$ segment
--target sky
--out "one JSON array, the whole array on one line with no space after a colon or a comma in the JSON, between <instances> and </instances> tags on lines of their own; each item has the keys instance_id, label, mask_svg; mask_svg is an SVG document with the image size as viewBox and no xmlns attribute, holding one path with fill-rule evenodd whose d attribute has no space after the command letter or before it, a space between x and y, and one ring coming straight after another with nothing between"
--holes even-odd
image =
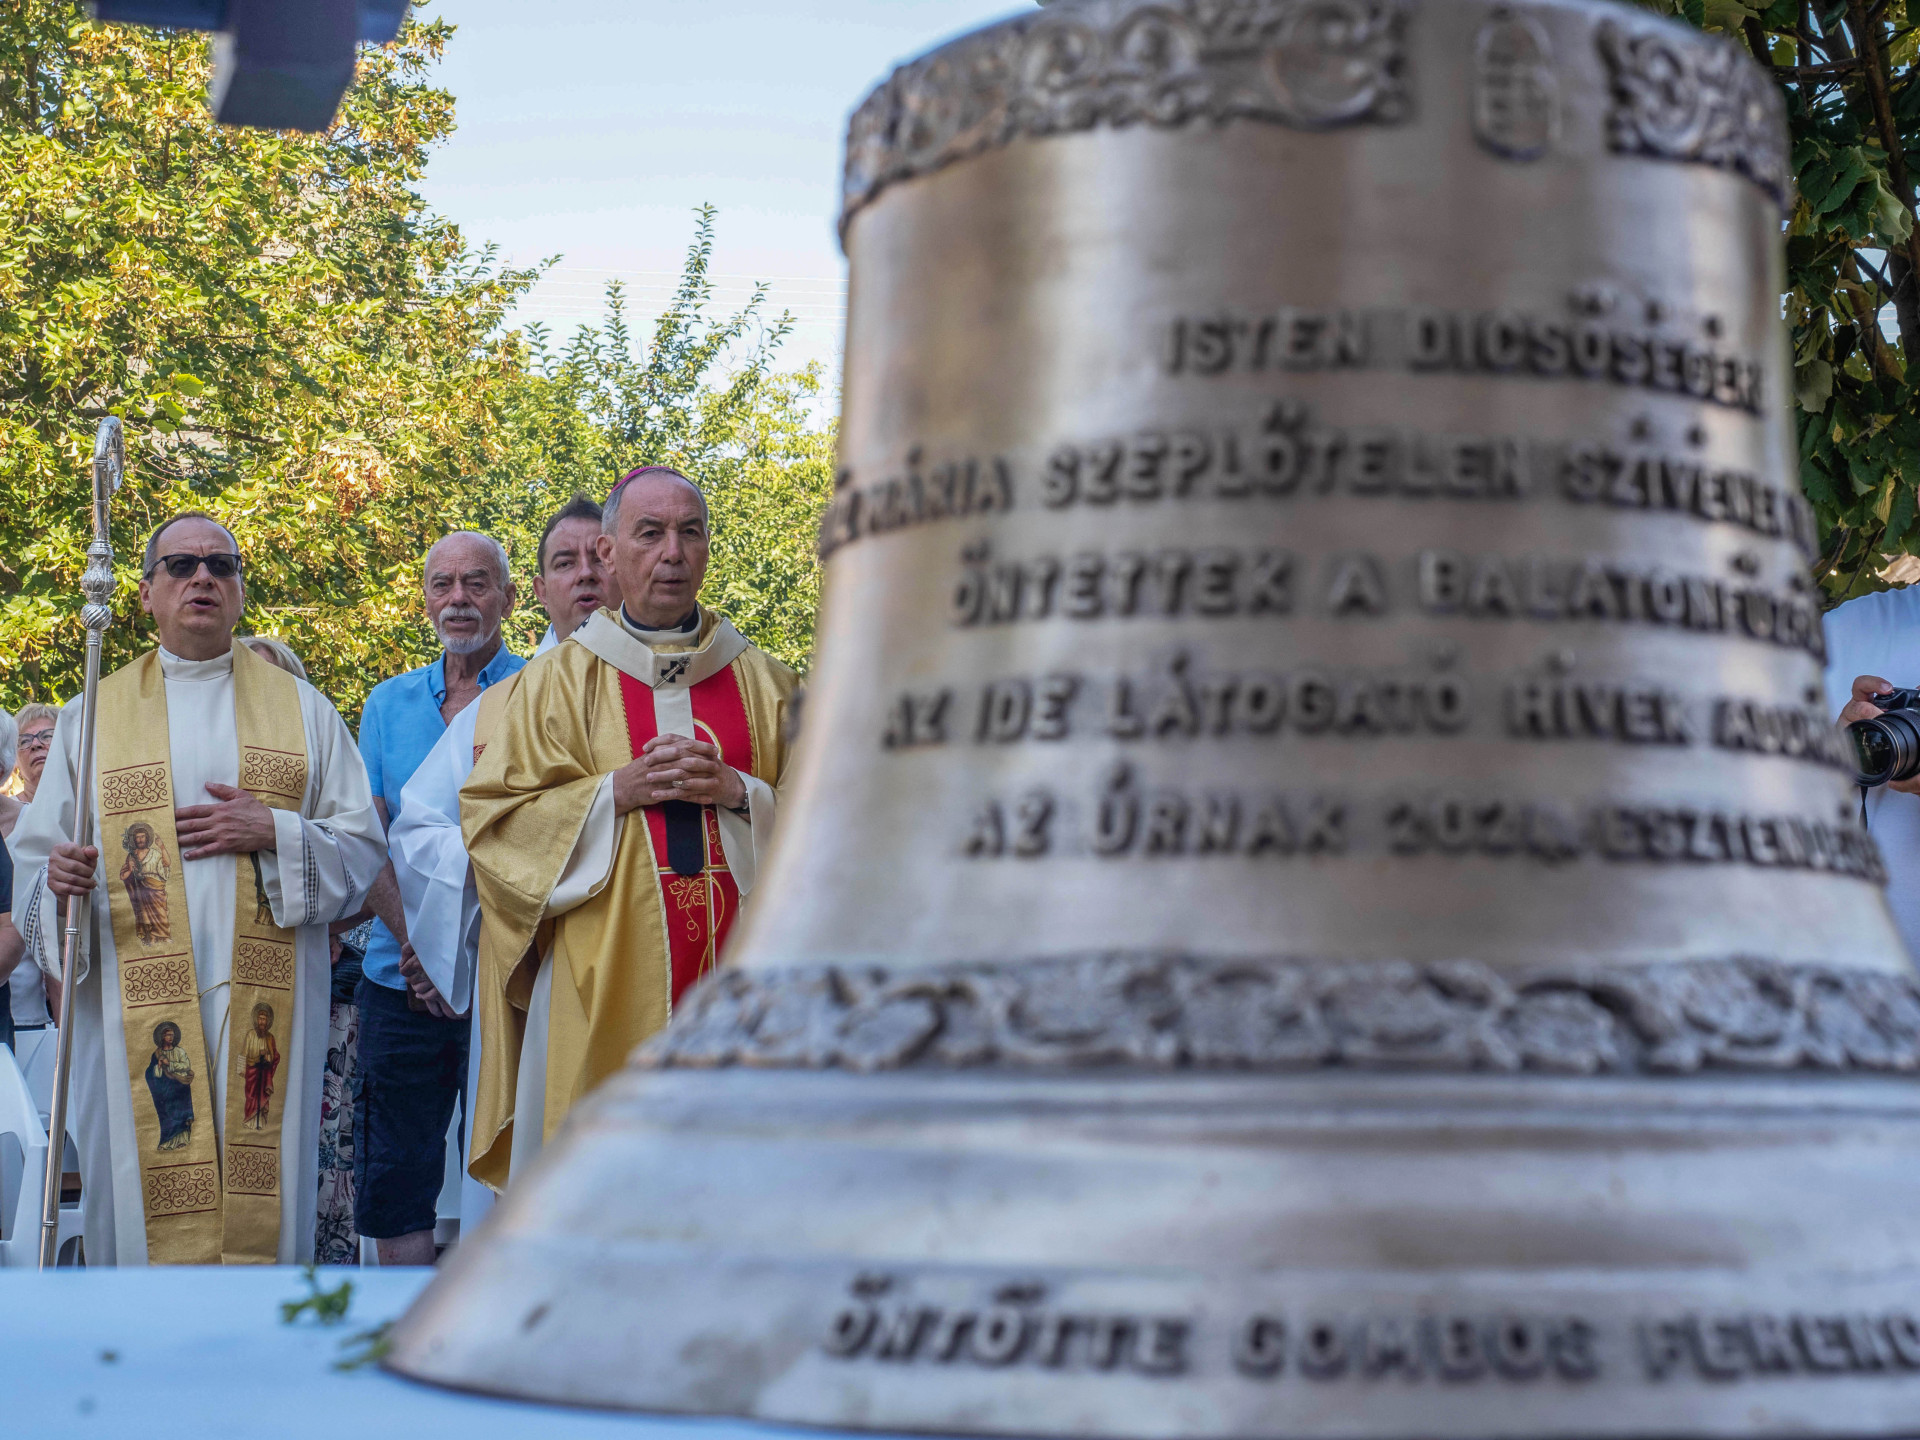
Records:
<instances>
[{"instance_id":1,"label":"sky","mask_svg":"<svg viewBox=\"0 0 1920 1440\"><path fill-rule=\"evenodd\" d=\"M594 0L434 0L422 10L458 26L437 79L456 96L458 129L430 162L423 190L431 207L459 224L474 247L493 241L514 264L563 256L517 311L512 322L543 321L561 335L602 314L606 281L626 279L633 313L657 315L683 260L700 203L718 206L715 270L719 301L740 303L757 280L770 282L773 310L790 309L797 327L782 353L781 369L819 359L837 382L845 272L834 231L843 131L850 110L896 64L951 36L1030 6L1027 0Z\"/></svg>"}]
</instances>

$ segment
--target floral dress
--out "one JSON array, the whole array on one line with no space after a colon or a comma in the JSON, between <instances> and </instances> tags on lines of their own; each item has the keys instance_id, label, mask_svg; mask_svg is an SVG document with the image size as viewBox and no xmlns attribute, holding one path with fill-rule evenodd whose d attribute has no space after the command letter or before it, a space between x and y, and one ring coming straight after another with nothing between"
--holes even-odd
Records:
<instances>
[{"instance_id":1,"label":"floral dress","mask_svg":"<svg viewBox=\"0 0 1920 1440\"><path fill-rule=\"evenodd\" d=\"M371 931L371 921L345 936L341 958L334 966L327 1055L324 1071L320 1135L318 1216L314 1256L317 1265L358 1265L360 1238L354 1228L354 1108L359 1079L357 1069L358 1012L352 997L360 976L365 943Z\"/></svg>"}]
</instances>

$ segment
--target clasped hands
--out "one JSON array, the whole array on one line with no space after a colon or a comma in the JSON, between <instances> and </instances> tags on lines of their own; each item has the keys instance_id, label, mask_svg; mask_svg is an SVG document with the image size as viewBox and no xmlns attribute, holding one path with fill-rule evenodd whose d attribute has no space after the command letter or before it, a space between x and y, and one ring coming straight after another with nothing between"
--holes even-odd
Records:
<instances>
[{"instance_id":1,"label":"clasped hands","mask_svg":"<svg viewBox=\"0 0 1920 1440\"><path fill-rule=\"evenodd\" d=\"M440 1019L464 1019L467 1012L456 1011L429 978L410 941L402 941L399 970L411 994L423 1003L429 1013Z\"/></svg>"},{"instance_id":2,"label":"clasped hands","mask_svg":"<svg viewBox=\"0 0 1920 1440\"><path fill-rule=\"evenodd\" d=\"M635 809L676 799L737 811L747 803L746 785L738 772L725 764L716 745L665 733L646 742L639 756L613 773L613 790L616 814L624 815Z\"/></svg>"},{"instance_id":3,"label":"clasped hands","mask_svg":"<svg viewBox=\"0 0 1920 1440\"><path fill-rule=\"evenodd\" d=\"M272 809L247 792L222 784L210 783L205 787L216 803L179 807L174 815L182 859L194 860L224 855L278 850ZM49 857L48 886L60 898L71 898L91 892L99 855L97 847L63 843L54 847Z\"/></svg>"}]
</instances>

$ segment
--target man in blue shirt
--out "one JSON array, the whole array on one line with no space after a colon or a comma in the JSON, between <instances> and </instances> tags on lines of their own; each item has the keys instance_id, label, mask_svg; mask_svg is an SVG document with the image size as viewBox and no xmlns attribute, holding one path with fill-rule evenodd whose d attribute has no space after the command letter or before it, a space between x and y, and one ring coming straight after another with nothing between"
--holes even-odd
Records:
<instances>
[{"instance_id":1,"label":"man in blue shirt","mask_svg":"<svg viewBox=\"0 0 1920 1440\"><path fill-rule=\"evenodd\" d=\"M359 1083L355 1106L355 1225L361 1235L376 1240L381 1265L432 1264L437 1200L444 1179L446 1135L466 1075L470 1022L444 1006L408 946L401 898L389 864L368 899L376 917L356 998L359 1015ZM426 609L444 654L428 665L384 681L372 691L363 710L359 739L378 812L389 827L399 814L404 786L455 716L489 687L527 663L504 648L499 630L516 597L505 552L495 539L472 532L453 532L428 551L424 579Z\"/></svg>"}]
</instances>

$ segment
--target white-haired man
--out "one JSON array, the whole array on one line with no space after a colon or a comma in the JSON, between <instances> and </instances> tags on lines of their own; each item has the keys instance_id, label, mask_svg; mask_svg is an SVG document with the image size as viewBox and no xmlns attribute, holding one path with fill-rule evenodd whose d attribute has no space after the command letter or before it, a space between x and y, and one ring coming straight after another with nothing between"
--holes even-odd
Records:
<instances>
[{"instance_id":1,"label":"white-haired man","mask_svg":"<svg viewBox=\"0 0 1920 1440\"><path fill-rule=\"evenodd\" d=\"M485 1036L469 1172L497 1188L522 1170L577 1100L620 1067L632 1048L664 1024L675 999L717 964L731 924L764 859L787 757L786 715L797 677L698 602L709 554L707 507L697 487L675 470L646 466L623 479L605 502L598 553L616 578L623 603L596 612L562 645L522 675L461 794L462 821L484 920L477 1002Z\"/></svg>"},{"instance_id":2,"label":"white-haired man","mask_svg":"<svg viewBox=\"0 0 1920 1440\"><path fill-rule=\"evenodd\" d=\"M377 917L356 995L359 1022L358 1081L355 1115L355 1225L360 1235L375 1240L382 1265L432 1264L437 1200L444 1178L445 1138L466 1078L469 1026L437 997L410 950L400 893L389 865L370 901ZM503 645L500 625L515 603L515 590L504 549L489 536L463 530L447 535L429 550L423 570L425 610L444 652L428 665L384 681L367 697L359 739L381 820L390 827L403 811L404 786L458 714L526 663Z\"/></svg>"},{"instance_id":3,"label":"white-haired man","mask_svg":"<svg viewBox=\"0 0 1920 1440\"><path fill-rule=\"evenodd\" d=\"M311 1260L315 1235L321 1087L328 1021L329 923L359 910L383 863L384 844L360 756L334 707L310 686L261 660L233 636L244 605L241 557L232 533L208 516L190 512L162 524L146 543L139 597L160 644L99 683L93 794L75 794L82 750L77 702L62 711L34 801L13 837L19 869L31 878L14 911L31 956L51 975L60 963L60 903L91 893L91 926L72 999L72 1132L79 1148L88 1265L290 1263ZM80 805L94 806L96 844L82 848L73 840Z\"/></svg>"},{"instance_id":4,"label":"white-haired man","mask_svg":"<svg viewBox=\"0 0 1920 1440\"><path fill-rule=\"evenodd\" d=\"M404 789L402 806L389 835L394 866L404 902L414 956L431 987L428 1000L470 1015L480 936L478 901L460 825L460 790L492 734L523 671L492 688L453 721ZM618 582L599 556L602 506L578 493L547 521L538 549L534 593L551 618L551 626L534 660L564 641L603 606L617 609L622 602ZM469 1231L491 1207L492 1191L467 1176L459 1199L462 1232ZM475 1017L469 1055L468 1096L477 1096L479 1066L488 1040ZM461 1139L462 1169L471 1138L472 1105Z\"/></svg>"}]
</instances>

